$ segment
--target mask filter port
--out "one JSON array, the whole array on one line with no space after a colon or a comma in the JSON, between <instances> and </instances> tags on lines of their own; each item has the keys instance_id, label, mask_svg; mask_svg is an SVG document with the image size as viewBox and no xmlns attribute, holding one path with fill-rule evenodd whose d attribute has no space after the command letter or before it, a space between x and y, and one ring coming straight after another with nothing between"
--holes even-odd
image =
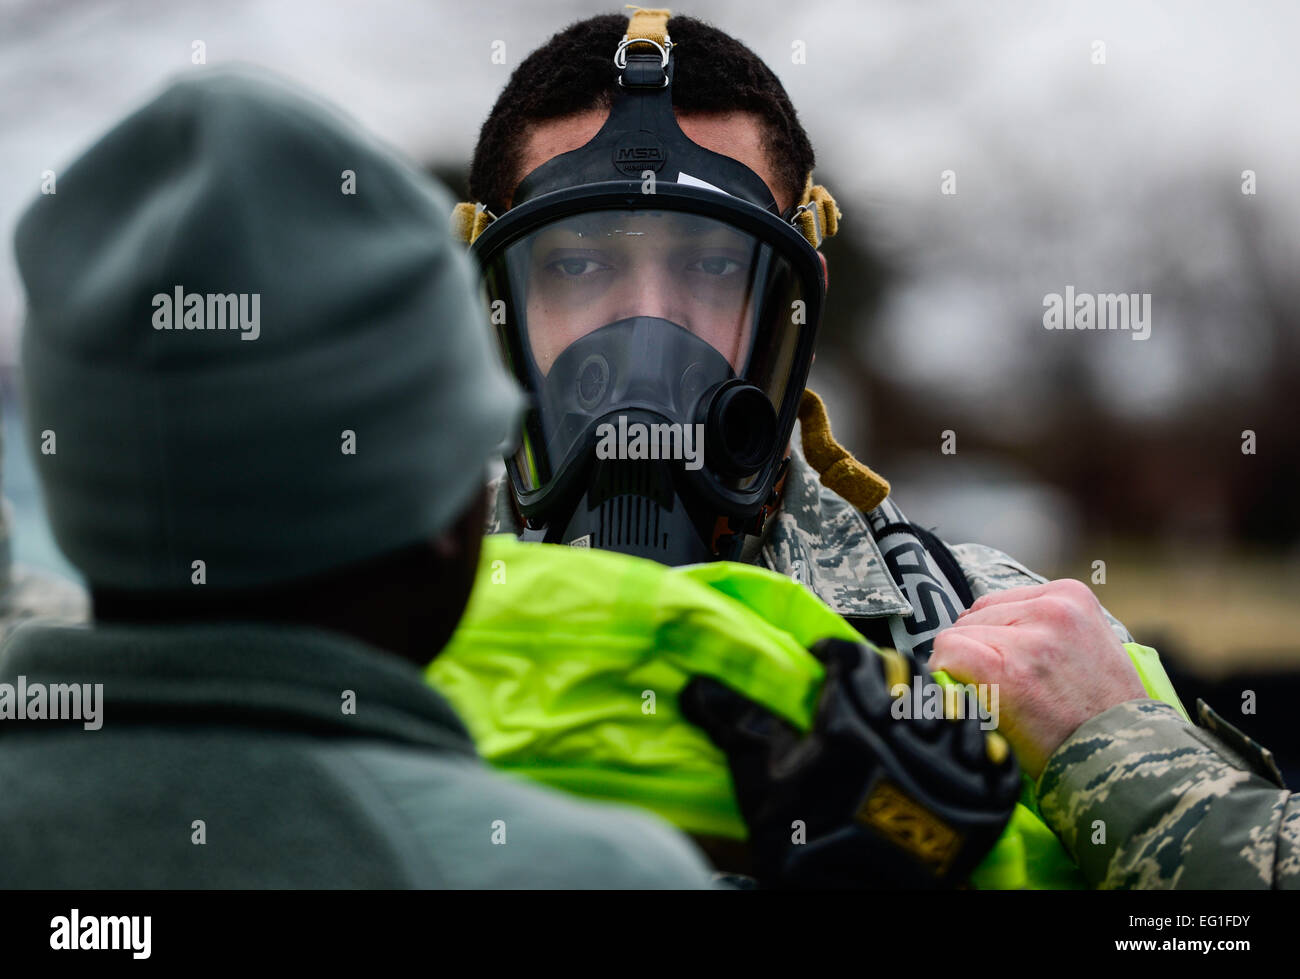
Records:
<instances>
[{"instance_id":1,"label":"mask filter port","mask_svg":"<svg viewBox=\"0 0 1300 979\"><path fill-rule=\"evenodd\" d=\"M770 458L776 433L777 417L771 402L762 390L737 378L733 378L717 386L702 399L699 417L705 426L705 456L710 468L721 475L733 478L743 478L756 474Z\"/></svg>"}]
</instances>

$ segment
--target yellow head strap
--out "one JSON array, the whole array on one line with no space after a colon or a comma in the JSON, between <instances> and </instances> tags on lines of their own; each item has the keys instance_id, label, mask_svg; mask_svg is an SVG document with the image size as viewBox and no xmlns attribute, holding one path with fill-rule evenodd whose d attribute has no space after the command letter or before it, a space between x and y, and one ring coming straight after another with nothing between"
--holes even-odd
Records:
<instances>
[{"instance_id":1,"label":"yellow head strap","mask_svg":"<svg viewBox=\"0 0 1300 979\"><path fill-rule=\"evenodd\" d=\"M813 184L811 171L809 172L794 220L795 225L815 249L819 247L824 240L836 234L839 221L843 215L831 194L824 186Z\"/></svg>"},{"instance_id":2,"label":"yellow head strap","mask_svg":"<svg viewBox=\"0 0 1300 979\"><path fill-rule=\"evenodd\" d=\"M454 237L470 245L496 217L482 203L460 202L453 209L451 216L451 229Z\"/></svg>"},{"instance_id":3,"label":"yellow head strap","mask_svg":"<svg viewBox=\"0 0 1300 979\"><path fill-rule=\"evenodd\" d=\"M667 22L672 15L671 9L646 9L627 3L624 8L634 11L629 20L625 36L628 41L646 40L663 47L668 39Z\"/></svg>"},{"instance_id":4,"label":"yellow head strap","mask_svg":"<svg viewBox=\"0 0 1300 979\"><path fill-rule=\"evenodd\" d=\"M890 493L890 484L868 467L854 458L832 435L824 403L814 391L805 389L798 413L801 429L802 444L807 461L819 473L821 483L864 512L876 508Z\"/></svg>"}]
</instances>

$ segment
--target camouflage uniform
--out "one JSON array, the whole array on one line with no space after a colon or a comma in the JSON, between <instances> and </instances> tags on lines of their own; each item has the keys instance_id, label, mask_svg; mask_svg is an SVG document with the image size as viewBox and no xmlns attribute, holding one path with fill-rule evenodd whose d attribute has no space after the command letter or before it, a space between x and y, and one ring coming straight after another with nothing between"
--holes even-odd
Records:
<instances>
[{"instance_id":1,"label":"camouflage uniform","mask_svg":"<svg viewBox=\"0 0 1300 979\"><path fill-rule=\"evenodd\" d=\"M1081 725L1050 757L1039 782L1040 810L1092 885L1107 888L1300 888L1300 799L1288 792L1270 752L1252 741L1201 702L1197 702L1202 728L1189 725L1168 705L1152 700L1136 700L1111 708Z\"/></svg>"}]
</instances>

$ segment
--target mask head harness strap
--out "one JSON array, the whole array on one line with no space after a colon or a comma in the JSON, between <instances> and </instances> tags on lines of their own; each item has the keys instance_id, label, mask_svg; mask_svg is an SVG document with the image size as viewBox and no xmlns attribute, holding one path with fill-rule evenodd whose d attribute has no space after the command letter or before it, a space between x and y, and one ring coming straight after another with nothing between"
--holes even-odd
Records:
<instances>
[{"instance_id":1,"label":"mask head harness strap","mask_svg":"<svg viewBox=\"0 0 1300 979\"><path fill-rule=\"evenodd\" d=\"M816 393L809 389L804 389L799 410L802 444L807 461L819 475L821 482L863 512L869 512L881 504L890 493L890 484L881 476L859 461L833 437L824 403Z\"/></svg>"},{"instance_id":2,"label":"mask head harness strap","mask_svg":"<svg viewBox=\"0 0 1300 979\"><path fill-rule=\"evenodd\" d=\"M790 221L804 236L814 248L819 248L824 240L836 234L842 213L828 190L823 185L813 185L811 171L806 177L804 191L791 217Z\"/></svg>"},{"instance_id":3,"label":"mask head harness strap","mask_svg":"<svg viewBox=\"0 0 1300 979\"><path fill-rule=\"evenodd\" d=\"M681 130L673 103L673 85L678 58L666 26L667 11L659 11L657 19L648 17L649 12L639 11L629 24L628 32L616 46L613 59L617 82L611 94L609 114L598 132L583 146L557 156L528 173L513 192L515 208L551 193L614 183L634 186L642 195L646 184L703 187L752 205L779 219L780 213L771 189L758 173L739 160L697 144Z\"/></svg>"},{"instance_id":4,"label":"mask head harness strap","mask_svg":"<svg viewBox=\"0 0 1300 979\"><path fill-rule=\"evenodd\" d=\"M634 11L629 21L627 31L615 51L614 63L622 72L618 80L620 87L664 88L669 84L669 54L673 45L667 30L667 21L672 15L669 9L645 9L630 5L625 5ZM656 68L653 57L656 52L661 62ZM637 50L634 56L629 52L634 46Z\"/></svg>"}]
</instances>

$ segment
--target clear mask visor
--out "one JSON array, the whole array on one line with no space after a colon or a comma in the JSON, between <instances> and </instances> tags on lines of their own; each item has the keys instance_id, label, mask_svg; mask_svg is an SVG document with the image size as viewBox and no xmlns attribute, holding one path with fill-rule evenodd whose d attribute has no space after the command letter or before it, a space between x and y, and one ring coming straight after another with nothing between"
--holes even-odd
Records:
<instances>
[{"instance_id":1,"label":"clear mask visor","mask_svg":"<svg viewBox=\"0 0 1300 979\"><path fill-rule=\"evenodd\" d=\"M697 425L702 397L735 377L761 390L775 413L780 413L807 318L810 283L802 280L780 249L718 218L674 210L614 209L593 211L549 221L506 246L485 267L485 285L507 363L536 406L515 459L523 492L540 489L584 447L598 424L626 411L670 425ZM723 481L740 489L747 479L733 476Z\"/></svg>"}]
</instances>

